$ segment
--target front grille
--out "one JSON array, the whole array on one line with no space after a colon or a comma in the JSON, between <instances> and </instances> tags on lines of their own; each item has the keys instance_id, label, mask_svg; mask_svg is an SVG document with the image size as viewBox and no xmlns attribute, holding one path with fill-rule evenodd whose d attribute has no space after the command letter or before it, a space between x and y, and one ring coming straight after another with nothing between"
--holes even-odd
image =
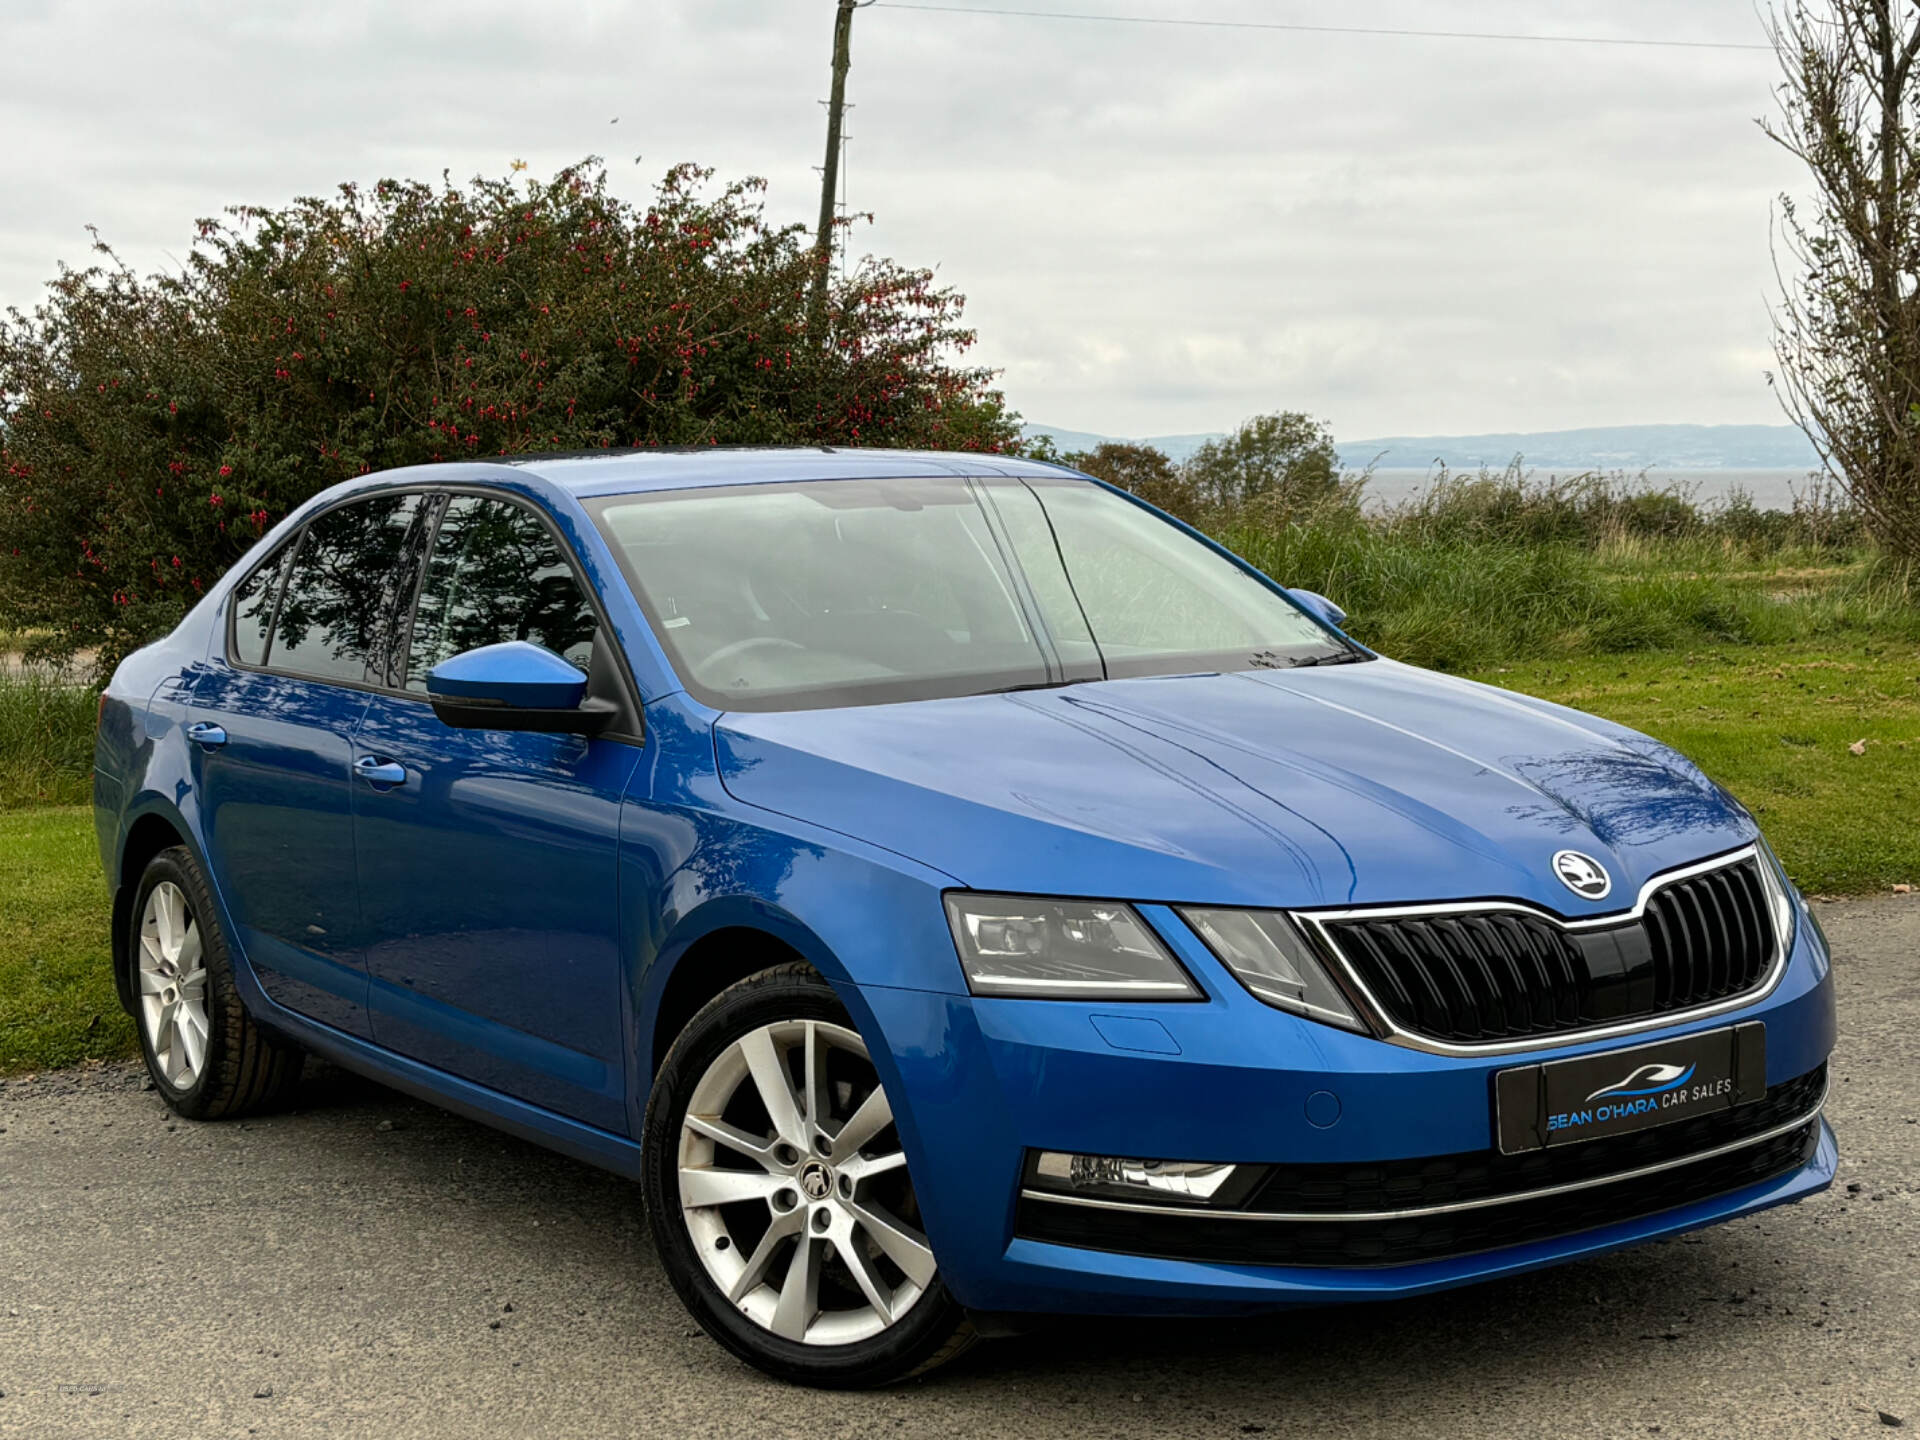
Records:
<instances>
[{"instance_id":1,"label":"front grille","mask_svg":"<svg viewBox=\"0 0 1920 1440\"><path fill-rule=\"evenodd\" d=\"M1775 952L1773 930L1757 860L1751 858L1671 882L1653 893L1641 918L1601 927L1569 929L1543 914L1508 909L1329 920L1322 927L1388 1018L1403 1030L1455 1044L1519 1040L1685 1010L1740 995L1761 983Z\"/></svg>"},{"instance_id":2,"label":"front grille","mask_svg":"<svg viewBox=\"0 0 1920 1440\"><path fill-rule=\"evenodd\" d=\"M1114 1252L1203 1261L1318 1267L1390 1266L1440 1259L1571 1234L1711 1198L1788 1173L1810 1161L1818 1142L1817 1108L1826 1088L1826 1066L1770 1088L1763 1100L1707 1117L1512 1157L1493 1150L1373 1164L1272 1165L1239 1210L1288 1218L1256 1219L1140 1207L1124 1210L1069 1205L1023 1193L1015 1222L1020 1237ZM1466 1210L1357 1220L1340 1218L1480 1200L1502 1195L1515 1198ZM1690 1163L1683 1158L1751 1138L1752 1144ZM1535 1192L1566 1184L1582 1187L1544 1197ZM1672 1167L1647 1175L1639 1171L1665 1162ZM1806 1123L1770 1136L1803 1115Z\"/></svg>"},{"instance_id":3,"label":"front grille","mask_svg":"<svg viewBox=\"0 0 1920 1440\"><path fill-rule=\"evenodd\" d=\"M1650 898L1642 921L1651 949L1657 1010L1689 1008L1742 993L1759 982L1774 951L1773 927L1756 860L1701 874L1663 887Z\"/></svg>"}]
</instances>

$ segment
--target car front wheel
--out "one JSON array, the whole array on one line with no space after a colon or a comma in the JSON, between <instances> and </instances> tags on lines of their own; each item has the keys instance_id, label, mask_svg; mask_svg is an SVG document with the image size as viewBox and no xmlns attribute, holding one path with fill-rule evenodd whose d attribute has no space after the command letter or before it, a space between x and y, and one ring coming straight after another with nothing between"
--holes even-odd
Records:
<instances>
[{"instance_id":1,"label":"car front wheel","mask_svg":"<svg viewBox=\"0 0 1920 1440\"><path fill-rule=\"evenodd\" d=\"M760 973L724 991L691 1021L662 1064L645 1124L645 1185L651 1225L670 1280L707 1333L757 1368L792 1382L839 1387L882 1385L931 1369L968 1348L974 1333L944 1285L926 1237L890 1103L864 1043L829 986L809 966L787 965Z\"/></svg>"}]
</instances>

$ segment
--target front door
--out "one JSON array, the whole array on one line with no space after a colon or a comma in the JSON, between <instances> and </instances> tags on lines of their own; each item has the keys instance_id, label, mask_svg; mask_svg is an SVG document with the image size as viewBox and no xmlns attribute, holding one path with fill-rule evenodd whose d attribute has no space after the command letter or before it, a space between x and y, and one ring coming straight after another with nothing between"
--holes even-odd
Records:
<instances>
[{"instance_id":1,"label":"front door","mask_svg":"<svg viewBox=\"0 0 1920 1440\"><path fill-rule=\"evenodd\" d=\"M441 723L425 699L425 675L437 662L471 648L514 639L531 640L589 670L599 623L560 544L532 510L502 498L461 494L447 500L429 555L398 681L405 693L375 695L354 734L355 764L402 767L382 780L357 778L353 787L358 885L367 934L372 1030L380 1045L516 1098L614 1132L627 1130L616 863L621 798L641 752L628 743L566 735L456 729Z\"/></svg>"}]
</instances>

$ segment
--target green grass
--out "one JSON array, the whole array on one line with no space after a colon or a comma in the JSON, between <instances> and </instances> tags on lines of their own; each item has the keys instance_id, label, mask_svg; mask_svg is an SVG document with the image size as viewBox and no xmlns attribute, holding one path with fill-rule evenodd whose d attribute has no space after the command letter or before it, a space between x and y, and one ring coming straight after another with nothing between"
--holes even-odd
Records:
<instances>
[{"instance_id":1,"label":"green grass","mask_svg":"<svg viewBox=\"0 0 1920 1440\"><path fill-rule=\"evenodd\" d=\"M17 671L0 670L0 809L83 803L89 799L97 700L95 691L39 666Z\"/></svg>"},{"instance_id":2,"label":"green grass","mask_svg":"<svg viewBox=\"0 0 1920 1440\"><path fill-rule=\"evenodd\" d=\"M1720 646L1880 640L1920 645L1920 577L1863 553L1833 554L1786 548L1756 555L1745 547L1707 537L1627 537L1594 547L1570 541L1528 542L1499 537L1423 533L1389 525L1335 517L1306 526L1226 525L1218 533L1223 542L1286 583L1327 594L1348 611L1355 638L1410 663L1462 673L1505 662Z\"/></svg>"},{"instance_id":3,"label":"green grass","mask_svg":"<svg viewBox=\"0 0 1920 1440\"><path fill-rule=\"evenodd\" d=\"M1869 894L1899 883L1920 884L1920 655L1910 643L1855 642L1712 648L1686 652L1529 662L1475 671L1473 677L1589 711L1650 734L1687 754L1753 811L1795 882L1813 894ZM1864 754L1850 750L1864 740Z\"/></svg>"},{"instance_id":4,"label":"green grass","mask_svg":"<svg viewBox=\"0 0 1920 1440\"><path fill-rule=\"evenodd\" d=\"M137 1047L132 1023L119 1006L110 974L108 895L102 875L89 811L75 806L0 813L0 1075L132 1055Z\"/></svg>"}]
</instances>

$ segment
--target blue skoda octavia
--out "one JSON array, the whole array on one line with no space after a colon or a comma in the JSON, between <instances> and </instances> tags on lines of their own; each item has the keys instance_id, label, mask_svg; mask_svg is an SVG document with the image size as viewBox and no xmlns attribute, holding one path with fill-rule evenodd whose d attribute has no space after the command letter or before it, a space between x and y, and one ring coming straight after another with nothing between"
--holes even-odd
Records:
<instances>
[{"instance_id":1,"label":"blue skoda octavia","mask_svg":"<svg viewBox=\"0 0 1920 1440\"><path fill-rule=\"evenodd\" d=\"M1331 601L1280 587L1207 539L1103 483L1048 465L978 455L753 450L534 457L391 471L332 488L287 518L165 638L121 664L103 700L95 776L99 845L112 883L115 973L161 1095L183 1117L230 1117L284 1098L309 1053L639 1182L670 1281L712 1338L770 1374L817 1385L887 1384L1036 1313L1218 1314L1411 1295L1596 1254L1806 1197L1831 1183L1837 1150L1822 1113L1835 1022L1826 941L1744 809L1681 756L1629 730L1563 708L1396 663L1349 640Z\"/></svg>"}]
</instances>

